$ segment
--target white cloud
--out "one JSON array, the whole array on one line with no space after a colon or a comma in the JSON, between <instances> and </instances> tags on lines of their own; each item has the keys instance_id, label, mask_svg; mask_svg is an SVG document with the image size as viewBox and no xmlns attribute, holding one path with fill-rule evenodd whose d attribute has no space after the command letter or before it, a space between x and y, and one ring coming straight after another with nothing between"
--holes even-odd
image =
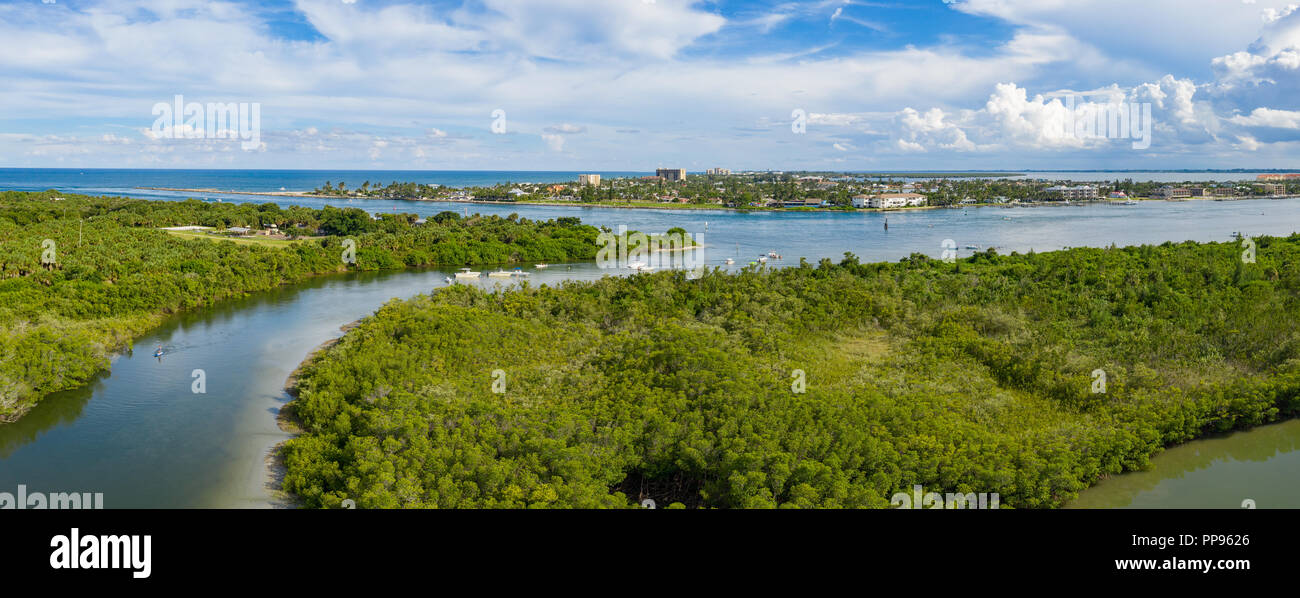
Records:
<instances>
[{"instance_id":1,"label":"white cloud","mask_svg":"<svg viewBox=\"0 0 1300 598\"><path fill-rule=\"evenodd\" d=\"M260 5L192 0L89 0L79 4L0 3L0 36L11 50L0 55L0 130L27 130L25 123L47 123L62 140L41 142L45 155L83 156L89 166L224 158L256 167L340 167L368 157L378 166L619 168L662 161L706 167L721 159L773 167L816 166L819 160L845 158L843 148L973 155L1020 148L1101 152L1108 145L1044 139L1042 131L1054 122L1053 93L1078 87L1153 103L1165 147L1223 142L1212 149L1221 152L1247 134L1266 151L1291 129L1259 124L1300 107L1300 33L1287 3L1261 0L1258 6L1207 0L1128 2L1105 0L970 0L953 4L957 10L1002 20L1016 29L1009 39L988 47L969 47L952 40L880 50L849 50L824 39L811 48L715 56L707 42L713 34L745 27L752 36L798 19L821 23L873 16L864 4L830 0L784 4L730 23L703 1L481 0L451 9L400 0L388 3L299 0L293 6L321 38L302 40L277 37ZM265 156L251 156L213 141L173 143L136 134L154 120L149 107L178 93L198 102L260 101ZM36 165L31 142L0 136L0 159L15 165ZM1193 63L1199 71L1216 55L1214 80L1199 83L1165 64ZM796 107L808 111L808 136L792 137L785 117ZM490 134L492 110L509 113L508 135ZM635 145L617 131L639 130ZM104 139L108 131L132 144Z\"/></svg>"},{"instance_id":2,"label":"white cloud","mask_svg":"<svg viewBox=\"0 0 1300 598\"><path fill-rule=\"evenodd\" d=\"M542 134L541 137L551 151L556 152L562 152L566 141L565 135L555 134Z\"/></svg>"},{"instance_id":3,"label":"white cloud","mask_svg":"<svg viewBox=\"0 0 1300 598\"><path fill-rule=\"evenodd\" d=\"M1287 129L1300 129L1300 111L1278 110L1261 107L1253 110L1249 116L1236 115L1230 119L1233 123L1249 127L1265 127Z\"/></svg>"},{"instance_id":4,"label":"white cloud","mask_svg":"<svg viewBox=\"0 0 1300 598\"><path fill-rule=\"evenodd\" d=\"M546 132L554 134L578 134L586 132L586 127L567 123L544 128Z\"/></svg>"}]
</instances>

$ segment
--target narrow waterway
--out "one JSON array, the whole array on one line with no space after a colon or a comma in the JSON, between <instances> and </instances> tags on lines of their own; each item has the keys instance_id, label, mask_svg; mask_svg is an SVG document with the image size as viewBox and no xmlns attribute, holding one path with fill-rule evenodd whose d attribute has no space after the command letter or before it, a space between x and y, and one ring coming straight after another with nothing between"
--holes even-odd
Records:
<instances>
[{"instance_id":1,"label":"narrow waterway","mask_svg":"<svg viewBox=\"0 0 1300 598\"><path fill-rule=\"evenodd\" d=\"M1149 470L1124 474L1106 479L1085 491L1069 505L1073 508L1243 508L1253 504L1254 508L1300 508L1300 419L1190 442L1168 449L1154 459Z\"/></svg>"},{"instance_id":2,"label":"narrow waterway","mask_svg":"<svg viewBox=\"0 0 1300 598\"><path fill-rule=\"evenodd\" d=\"M0 426L0 492L14 492L22 484L31 492L101 492L106 507L273 507L266 460L271 448L288 437L276 426L275 414L288 398L282 388L287 377L316 346L341 334L340 326L370 314L390 298L404 298L445 286L446 271L423 270L331 276L176 316L136 342L135 354L116 357L110 371L85 387L48 397L17 423ZM704 262L720 266L730 257L738 268L769 250L785 255L776 265L839 258L848 250L866 261L893 261L918 251L938 258L945 239L952 239L966 256L965 245L996 246L1003 252L1193 240L1227 241L1232 233L1287 235L1300 229L1300 201L1251 200L1228 202L1146 202L1137 206L1097 205L1084 207L956 209L888 213L781 213L473 205L470 212L518 214L535 220L574 215L591 224L657 233L677 225L704 237ZM1237 507L1248 497L1261 506L1300 506L1300 454L1296 447L1299 424L1292 423L1189 444L1163 453L1151 471L1114 477L1081 496L1075 506L1196 506ZM530 270L532 284L554 283L564 279L594 279L608 273L589 263ZM468 206L411 202L366 203L357 206L377 211L460 212ZM206 393L193 393L194 370L203 370ZM151 356L159 344L167 350L161 359ZM495 285L500 279L483 279L472 284Z\"/></svg>"},{"instance_id":3,"label":"narrow waterway","mask_svg":"<svg viewBox=\"0 0 1300 598\"><path fill-rule=\"evenodd\" d=\"M16 423L0 426L0 491L15 493L21 483L30 492L103 492L105 508L190 507L265 507L273 504L266 459L275 445L289 438L276 424L276 412L289 398L282 388L288 376L315 347L342 334L340 326L371 314L388 299L410 297L446 285L447 272L431 270L336 275L182 314L137 341L134 354L115 357L110 370L85 387L49 396ZM532 274L533 284L599 277L603 273L592 264L558 265ZM203 370L205 394L194 393L194 370ZM500 280L485 278L471 283L491 288ZM166 351L160 359L152 355L159 345Z\"/></svg>"}]
</instances>

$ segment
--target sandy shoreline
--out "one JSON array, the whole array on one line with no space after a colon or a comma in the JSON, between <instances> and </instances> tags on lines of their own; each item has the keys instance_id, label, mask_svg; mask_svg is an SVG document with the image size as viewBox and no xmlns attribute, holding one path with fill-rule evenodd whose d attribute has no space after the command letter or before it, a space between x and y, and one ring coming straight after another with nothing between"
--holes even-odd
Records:
<instances>
[{"instance_id":1,"label":"sandy shoreline","mask_svg":"<svg viewBox=\"0 0 1300 598\"><path fill-rule=\"evenodd\" d=\"M276 508L297 508L301 506L297 499L283 490L283 484L287 471L283 450L285 444L303 433L302 421L296 416L295 403L298 397L297 381L301 374L316 358L339 342L348 332L359 325L362 318L339 327L344 334L338 337L327 340L311 350L286 379L283 390L291 399L279 408L276 415L276 423L280 430L291 436L291 438L276 444L268 453L265 458L267 473L266 489L272 498L272 505Z\"/></svg>"}]
</instances>

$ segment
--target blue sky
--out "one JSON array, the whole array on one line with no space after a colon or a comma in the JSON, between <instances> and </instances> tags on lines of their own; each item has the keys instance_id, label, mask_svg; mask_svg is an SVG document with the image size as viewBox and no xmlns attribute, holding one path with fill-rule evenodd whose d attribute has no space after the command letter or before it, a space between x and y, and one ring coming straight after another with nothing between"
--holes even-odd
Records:
<instances>
[{"instance_id":1,"label":"blue sky","mask_svg":"<svg viewBox=\"0 0 1300 598\"><path fill-rule=\"evenodd\" d=\"M1300 27L1300 12L1284 0L918 0L892 2L733 0L308 0L268 2L177 0L11 0L0 3L0 81L0 167L63 167L648 170L662 166L745 169L1300 168ZM178 94L185 102L257 105L256 136L217 137L226 129L203 120L160 122L156 104L171 105ZM1100 106L1149 108L1149 144L1134 143L1133 135L1084 136L1068 124Z\"/></svg>"}]
</instances>

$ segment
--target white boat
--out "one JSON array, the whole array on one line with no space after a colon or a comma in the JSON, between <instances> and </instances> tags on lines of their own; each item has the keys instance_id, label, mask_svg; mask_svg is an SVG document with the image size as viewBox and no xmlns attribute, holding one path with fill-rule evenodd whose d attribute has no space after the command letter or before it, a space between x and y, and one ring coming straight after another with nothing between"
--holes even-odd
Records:
<instances>
[{"instance_id":1,"label":"white boat","mask_svg":"<svg viewBox=\"0 0 1300 598\"><path fill-rule=\"evenodd\" d=\"M641 270L649 266L644 262L633 262L626 265L630 269L637 270Z\"/></svg>"},{"instance_id":2,"label":"white boat","mask_svg":"<svg viewBox=\"0 0 1300 598\"><path fill-rule=\"evenodd\" d=\"M774 251L772 251L768 253L768 257L771 258L779 258L779 255Z\"/></svg>"},{"instance_id":3,"label":"white boat","mask_svg":"<svg viewBox=\"0 0 1300 598\"><path fill-rule=\"evenodd\" d=\"M1130 206L1137 205L1138 205L1138 202L1134 200L1130 199L1122 203L1122 205Z\"/></svg>"},{"instance_id":4,"label":"white boat","mask_svg":"<svg viewBox=\"0 0 1300 598\"><path fill-rule=\"evenodd\" d=\"M768 259L766 256L760 256L758 260L761 263L767 263Z\"/></svg>"},{"instance_id":5,"label":"white boat","mask_svg":"<svg viewBox=\"0 0 1300 598\"><path fill-rule=\"evenodd\" d=\"M445 282L449 283L453 282L454 279L452 277L448 276L449 277L445 277Z\"/></svg>"},{"instance_id":6,"label":"white boat","mask_svg":"<svg viewBox=\"0 0 1300 598\"><path fill-rule=\"evenodd\" d=\"M534 267L537 269L544 269L550 267L548 266L550 265L542 263L544 264L536 264Z\"/></svg>"},{"instance_id":7,"label":"white boat","mask_svg":"<svg viewBox=\"0 0 1300 598\"><path fill-rule=\"evenodd\" d=\"M455 274L455 279L472 279L481 277L481 272L473 271L469 268L464 268Z\"/></svg>"},{"instance_id":8,"label":"white boat","mask_svg":"<svg viewBox=\"0 0 1300 598\"><path fill-rule=\"evenodd\" d=\"M735 263L735 259L727 258L724 263L727 265L732 265Z\"/></svg>"},{"instance_id":9,"label":"white boat","mask_svg":"<svg viewBox=\"0 0 1300 598\"><path fill-rule=\"evenodd\" d=\"M526 277L530 275L526 272L524 272L521 268L516 268L508 273L514 277Z\"/></svg>"},{"instance_id":10,"label":"white boat","mask_svg":"<svg viewBox=\"0 0 1300 598\"><path fill-rule=\"evenodd\" d=\"M965 246L966 249L970 249L974 250L976 249L980 249L980 245L971 244L969 244Z\"/></svg>"},{"instance_id":11,"label":"white boat","mask_svg":"<svg viewBox=\"0 0 1300 598\"><path fill-rule=\"evenodd\" d=\"M509 272L499 268L499 270L491 272L487 275L490 277L497 278L507 277L511 277L513 275Z\"/></svg>"}]
</instances>

